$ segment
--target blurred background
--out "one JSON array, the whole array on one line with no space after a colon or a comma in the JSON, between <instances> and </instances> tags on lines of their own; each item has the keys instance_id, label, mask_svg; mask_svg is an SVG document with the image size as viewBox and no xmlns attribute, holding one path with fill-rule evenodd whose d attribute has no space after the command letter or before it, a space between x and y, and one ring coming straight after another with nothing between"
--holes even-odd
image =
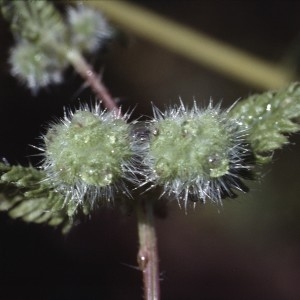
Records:
<instances>
[{"instance_id":1,"label":"blurred background","mask_svg":"<svg viewBox=\"0 0 300 300\"><path fill-rule=\"evenodd\" d=\"M167 218L156 220L160 261L162 299L200 299L207 300L230 299L264 299L281 300L300 299L300 209L299 166L300 138L298 133L291 137L291 144L274 154L274 162L262 170L262 178L251 184L251 192L232 200L225 200L221 208L211 204L198 205L187 213L175 203L170 203ZM2 299L142 299L142 281L140 272L136 268L137 239L135 215L124 215L111 208L102 208L84 222L78 225L66 236L62 236L59 230L40 225L29 224L11 219L4 213L0 213L0 294ZM162 109L167 105L178 103L180 97L184 103L191 103L195 98L200 105L206 106L211 97L215 103L221 101L224 108L229 107L233 102L263 89L227 76L173 52L131 32L115 22L115 27L119 30L118 38L89 60L103 76L104 81L114 97L118 98L124 110L135 108L133 118L143 115L151 115L151 101ZM164 17L212 37L293 72L297 72L300 54L300 1L232 1L203 0L199 1L129 1ZM34 155L38 151L28 145L36 145L48 122L63 114L63 106L74 106L80 102L92 102L96 99L89 89L82 89L82 81L71 69L66 72L64 83L33 95L10 75L7 57L13 42L7 23L0 19L0 131L1 139L0 156L5 158L12 164L35 164L39 161ZM9 291L8 298L4 296L5 291ZM60 9L64 10L63 4L58 4Z\"/></svg>"}]
</instances>

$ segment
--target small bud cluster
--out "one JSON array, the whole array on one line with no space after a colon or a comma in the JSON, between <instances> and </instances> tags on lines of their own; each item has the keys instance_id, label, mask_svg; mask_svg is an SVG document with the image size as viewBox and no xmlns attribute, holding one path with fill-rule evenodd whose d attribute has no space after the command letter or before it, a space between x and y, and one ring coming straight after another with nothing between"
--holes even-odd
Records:
<instances>
[{"instance_id":1,"label":"small bud cluster","mask_svg":"<svg viewBox=\"0 0 300 300\"><path fill-rule=\"evenodd\" d=\"M48 55L44 52L40 51L40 49L29 44L24 42L15 46L11 51L9 61L11 65L11 74L19 78L21 82L24 82L32 91L36 92L38 88L45 87L52 83L57 84L62 82L62 71L66 66L66 61L62 60L58 60L58 58L54 56Z\"/></svg>"},{"instance_id":2,"label":"small bud cluster","mask_svg":"<svg viewBox=\"0 0 300 300\"><path fill-rule=\"evenodd\" d=\"M24 83L34 92L51 84L57 84L62 82L63 76L63 72L70 63L68 60L68 53L72 52L81 53L93 53L101 47L104 43L113 34L112 30L101 13L81 5L74 7L68 8L66 22L50 2L42 0L40 1L11 1L10 8L14 13L11 22L16 41L16 45L12 48L9 61L11 65L11 73L18 78Z\"/></svg>"},{"instance_id":3,"label":"small bud cluster","mask_svg":"<svg viewBox=\"0 0 300 300\"><path fill-rule=\"evenodd\" d=\"M72 48L79 49L83 52L93 53L97 50L102 46L103 42L111 37L113 32L111 27L109 26L104 17L100 12L90 9L83 5L79 5L76 8L72 7L68 8L67 14L68 18L68 21L71 33L70 37Z\"/></svg>"},{"instance_id":4,"label":"small bud cluster","mask_svg":"<svg viewBox=\"0 0 300 300\"><path fill-rule=\"evenodd\" d=\"M97 104L92 110L87 106L66 115L62 122L52 125L44 138L44 160L42 167L47 174L50 181L71 200L83 205L86 200L92 205L100 198L110 201L118 191L130 195L130 190L127 186L129 181L138 188L149 185L163 187L163 193L187 204L188 200L204 202L208 199L219 204L224 197L236 197L235 189L247 193L248 189L242 180L253 179L254 159L249 145L246 140L246 131L240 128L237 121L228 117L228 112L222 112L219 106L214 108L210 104L207 109L199 109L196 104L189 110L182 104L178 107L171 108L163 113L154 107L154 119L142 127L127 123L128 116L122 117L114 111L110 112L102 111Z\"/></svg>"}]
</instances>

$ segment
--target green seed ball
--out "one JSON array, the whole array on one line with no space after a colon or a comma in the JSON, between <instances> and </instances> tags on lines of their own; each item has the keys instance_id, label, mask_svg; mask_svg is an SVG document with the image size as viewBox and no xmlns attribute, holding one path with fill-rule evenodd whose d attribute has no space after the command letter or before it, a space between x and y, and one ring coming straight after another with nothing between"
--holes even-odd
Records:
<instances>
[{"instance_id":1,"label":"green seed ball","mask_svg":"<svg viewBox=\"0 0 300 300\"><path fill-rule=\"evenodd\" d=\"M154 107L154 120L149 123L149 139L143 163L145 169L145 173L143 185L149 183L153 187L158 185L163 188L163 195L172 196L179 201L183 200L186 206L188 200L205 202L207 199L220 204L223 198L236 196L235 190L245 192L249 190L242 180L253 179L253 170L255 163L250 145L246 139L247 133L237 120L229 118L228 111L221 111L219 106L213 107L211 102L207 109L200 109L195 102L192 108L188 109L182 104L178 107L172 107L163 112Z\"/></svg>"},{"instance_id":2,"label":"green seed ball","mask_svg":"<svg viewBox=\"0 0 300 300\"><path fill-rule=\"evenodd\" d=\"M219 177L225 174L229 168L228 153L228 148L230 145L230 136L222 124L222 117L215 114L213 110L208 110L198 116L191 116L185 115L176 119L168 118L158 121L155 125L156 134L151 137L149 153L154 159L154 168L161 182L165 182L179 178L183 181L189 181L198 176L209 178Z\"/></svg>"},{"instance_id":3,"label":"green seed ball","mask_svg":"<svg viewBox=\"0 0 300 300\"><path fill-rule=\"evenodd\" d=\"M70 118L65 118L64 122L52 126L44 137L45 145L45 158L44 169L53 177L55 182L68 186L74 187L78 186L82 190L86 190L91 186L99 188L104 188L116 185L125 175L126 164L130 165L130 160L133 154L131 149L129 137L130 129L125 118L119 117L113 112L101 112L97 108L94 112L86 109L76 111Z\"/></svg>"}]
</instances>

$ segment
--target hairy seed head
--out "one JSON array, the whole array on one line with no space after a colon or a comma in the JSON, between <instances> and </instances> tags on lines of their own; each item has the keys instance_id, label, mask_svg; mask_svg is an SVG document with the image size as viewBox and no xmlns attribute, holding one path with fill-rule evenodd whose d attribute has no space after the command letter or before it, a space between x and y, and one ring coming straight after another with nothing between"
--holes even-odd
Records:
<instances>
[{"instance_id":1,"label":"hairy seed head","mask_svg":"<svg viewBox=\"0 0 300 300\"><path fill-rule=\"evenodd\" d=\"M154 107L154 120L149 123L150 137L146 156L143 161L147 168L145 183L150 182L163 186L164 193L175 196L178 200L183 199L186 203L188 199L194 201L200 200L204 202L208 199L219 203L223 197L235 197L234 189L246 192L248 189L241 179L251 179L253 166L252 153L250 148L245 139L247 133L238 126L237 122L228 118L227 112L221 112L220 106L213 108L211 103L207 109L199 109L195 102L192 109L186 109L182 103L179 107L171 108L163 113Z\"/></svg>"},{"instance_id":2,"label":"hairy seed head","mask_svg":"<svg viewBox=\"0 0 300 300\"><path fill-rule=\"evenodd\" d=\"M94 109L91 110L86 106L66 116L62 122L52 125L44 137L44 141L45 147L44 152L45 158L42 167L47 173L50 180L56 185L58 189L69 195L71 194L71 199L81 203L87 198L93 202L100 197L104 198L108 200L112 199L116 191L120 189L125 192L128 192L124 179L135 181L135 176L134 155L131 144L130 137L130 125L126 123L128 116L121 117L119 113L101 111L100 106L96 105Z\"/></svg>"}]
</instances>

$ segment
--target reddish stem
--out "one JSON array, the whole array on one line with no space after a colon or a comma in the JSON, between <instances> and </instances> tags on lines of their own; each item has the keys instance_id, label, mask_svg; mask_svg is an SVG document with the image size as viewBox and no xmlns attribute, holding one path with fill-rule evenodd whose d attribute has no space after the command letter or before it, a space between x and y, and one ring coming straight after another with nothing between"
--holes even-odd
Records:
<instances>
[{"instance_id":1,"label":"reddish stem","mask_svg":"<svg viewBox=\"0 0 300 300\"><path fill-rule=\"evenodd\" d=\"M82 55L76 51L72 50L68 52L67 56L69 60L78 73L83 77L85 81L90 87L96 95L103 103L103 105L110 111L117 110L120 114L119 109L111 95L101 80L101 79L93 70L92 66L88 64Z\"/></svg>"},{"instance_id":2,"label":"reddish stem","mask_svg":"<svg viewBox=\"0 0 300 300\"><path fill-rule=\"evenodd\" d=\"M159 278L158 255L157 246L157 242L154 224L153 207L153 202L145 200L139 200L138 205L138 209L137 213L138 219L138 229L139 241L140 245L138 254L137 258L139 267L143 274L144 290L144 300L159 300L160 298Z\"/></svg>"}]
</instances>

